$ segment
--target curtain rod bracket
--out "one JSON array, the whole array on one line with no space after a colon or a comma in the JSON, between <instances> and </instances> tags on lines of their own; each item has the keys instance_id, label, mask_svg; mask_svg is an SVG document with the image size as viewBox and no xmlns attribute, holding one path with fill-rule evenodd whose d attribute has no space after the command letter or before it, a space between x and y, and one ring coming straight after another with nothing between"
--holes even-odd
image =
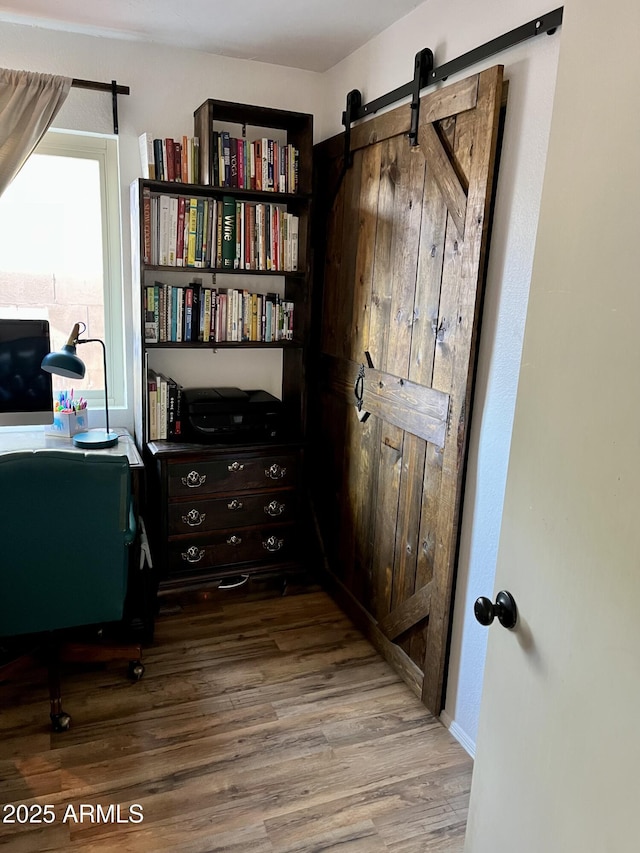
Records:
<instances>
[{"instance_id":1,"label":"curtain rod bracket","mask_svg":"<svg viewBox=\"0 0 640 853\"><path fill-rule=\"evenodd\" d=\"M118 123L118 114L117 91L117 84L116 80L111 81L112 104L113 116L114 134L118 135L119 130Z\"/></svg>"},{"instance_id":2,"label":"curtain rod bracket","mask_svg":"<svg viewBox=\"0 0 640 853\"><path fill-rule=\"evenodd\" d=\"M109 83L103 83L95 81L73 78L71 84L72 87L92 90L97 91L110 92L112 96L112 108L113 114L114 134L118 134L119 130L118 123L118 116L117 95L129 95L130 91L129 86L120 85L114 80Z\"/></svg>"}]
</instances>

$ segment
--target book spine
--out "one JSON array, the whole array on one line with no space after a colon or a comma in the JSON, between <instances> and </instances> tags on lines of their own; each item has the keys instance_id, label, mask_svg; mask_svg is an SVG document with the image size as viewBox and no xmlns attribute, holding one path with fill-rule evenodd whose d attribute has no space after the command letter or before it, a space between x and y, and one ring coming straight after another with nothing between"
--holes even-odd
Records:
<instances>
[{"instance_id":1,"label":"book spine","mask_svg":"<svg viewBox=\"0 0 640 853\"><path fill-rule=\"evenodd\" d=\"M170 341L175 342L178 340L177 335L177 331L178 309L177 305L178 295L178 288L175 286L171 286L170 290L171 298L171 330Z\"/></svg>"},{"instance_id":2,"label":"book spine","mask_svg":"<svg viewBox=\"0 0 640 853\"><path fill-rule=\"evenodd\" d=\"M162 139L153 139L154 163L155 180L164 180L164 178L162 148Z\"/></svg>"},{"instance_id":3,"label":"book spine","mask_svg":"<svg viewBox=\"0 0 640 853\"><path fill-rule=\"evenodd\" d=\"M171 440L180 439L182 435L182 414L181 409L182 387L171 378L167 378L167 439Z\"/></svg>"},{"instance_id":4,"label":"book spine","mask_svg":"<svg viewBox=\"0 0 640 853\"><path fill-rule=\"evenodd\" d=\"M224 130L222 133L223 147L223 157L224 169L222 186L230 186L231 172L230 143L230 134Z\"/></svg>"},{"instance_id":5,"label":"book spine","mask_svg":"<svg viewBox=\"0 0 640 853\"><path fill-rule=\"evenodd\" d=\"M145 319L144 330L146 343L158 343L158 330L157 319L155 315L155 289L153 285L148 285L144 291L145 313Z\"/></svg>"},{"instance_id":6,"label":"book spine","mask_svg":"<svg viewBox=\"0 0 640 853\"><path fill-rule=\"evenodd\" d=\"M165 142L166 158L166 180L173 182L176 180L175 167L175 155L174 140L171 138L167 138L163 141Z\"/></svg>"},{"instance_id":7,"label":"book spine","mask_svg":"<svg viewBox=\"0 0 640 853\"><path fill-rule=\"evenodd\" d=\"M155 180L155 164L153 146L153 139L150 133L144 133L139 136L139 147L141 163L142 177L145 179Z\"/></svg>"},{"instance_id":8,"label":"book spine","mask_svg":"<svg viewBox=\"0 0 640 853\"><path fill-rule=\"evenodd\" d=\"M148 440L153 441L158 438L157 421L157 408L158 404L157 393L157 383L156 376L151 369L147 369L147 430Z\"/></svg>"},{"instance_id":9,"label":"book spine","mask_svg":"<svg viewBox=\"0 0 640 853\"><path fill-rule=\"evenodd\" d=\"M160 198L159 223L159 256L158 263L161 265L168 265L169 249L170 217L170 197L163 194Z\"/></svg>"},{"instance_id":10,"label":"book spine","mask_svg":"<svg viewBox=\"0 0 640 853\"><path fill-rule=\"evenodd\" d=\"M198 137L192 137L193 155L193 162L192 183L199 183L200 167L200 142Z\"/></svg>"},{"instance_id":11,"label":"book spine","mask_svg":"<svg viewBox=\"0 0 640 853\"><path fill-rule=\"evenodd\" d=\"M196 255L196 243L197 221L197 199L193 198L189 202L188 225L187 263L187 266L193 267L195 265Z\"/></svg>"},{"instance_id":12,"label":"book spine","mask_svg":"<svg viewBox=\"0 0 640 853\"><path fill-rule=\"evenodd\" d=\"M143 264L151 264L151 199L149 189L143 189L142 201L143 213Z\"/></svg>"},{"instance_id":13,"label":"book spine","mask_svg":"<svg viewBox=\"0 0 640 853\"><path fill-rule=\"evenodd\" d=\"M177 295L176 337L176 342L183 342L184 326L184 287L176 287Z\"/></svg>"},{"instance_id":14,"label":"book spine","mask_svg":"<svg viewBox=\"0 0 640 853\"><path fill-rule=\"evenodd\" d=\"M176 247L176 265L181 267L184 266L184 244L185 222L185 198L181 196L178 200L178 210L177 233L176 238L177 242Z\"/></svg>"},{"instance_id":15,"label":"book spine","mask_svg":"<svg viewBox=\"0 0 640 853\"><path fill-rule=\"evenodd\" d=\"M291 257L291 271L298 271L298 237L299 221L298 217L294 215L291 219L290 224Z\"/></svg>"},{"instance_id":16,"label":"book spine","mask_svg":"<svg viewBox=\"0 0 640 853\"><path fill-rule=\"evenodd\" d=\"M242 139L237 139L238 154L237 158L238 168L238 188L246 188L246 171L245 167L246 145L246 140Z\"/></svg>"},{"instance_id":17,"label":"book spine","mask_svg":"<svg viewBox=\"0 0 640 853\"><path fill-rule=\"evenodd\" d=\"M161 374L157 374L157 379L159 403L157 408L158 414L158 439L166 439L167 435L167 382L165 377Z\"/></svg>"},{"instance_id":18,"label":"book spine","mask_svg":"<svg viewBox=\"0 0 640 853\"><path fill-rule=\"evenodd\" d=\"M219 135L218 131L212 131L212 139L211 143L212 151L212 159L211 184L215 186L219 186L219 155L218 151L219 145Z\"/></svg>"},{"instance_id":19,"label":"book spine","mask_svg":"<svg viewBox=\"0 0 640 853\"><path fill-rule=\"evenodd\" d=\"M170 197L169 202L169 225L167 259L168 266L176 266L177 260L177 240L178 218L178 197Z\"/></svg>"},{"instance_id":20,"label":"book spine","mask_svg":"<svg viewBox=\"0 0 640 853\"><path fill-rule=\"evenodd\" d=\"M241 220L243 204L242 202L237 202L235 206L236 217L235 228L235 244L234 267L236 269L240 268L241 248L242 226Z\"/></svg>"},{"instance_id":21,"label":"book spine","mask_svg":"<svg viewBox=\"0 0 640 853\"><path fill-rule=\"evenodd\" d=\"M193 341L201 341L202 339L200 332L201 327L200 323L201 305L201 297L202 285L200 281L194 280L193 287L192 314L192 332L190 340Z\"/></svg>"},{"instance_id":22,"label":"book spine","mask_svg":"<svg viewBox=\"0 0 640 853\"><path fill-rule=\"evenodd\" d=\"M211 320L211 302L212 292L211 288L205 288L203 291L203 300L202 321L201 325L203 342L207 342L210 340Z\"/></svg>"},{"instance_id":23,"label":"book spine","mask_svg":"<svg viewBox=\"0 0 640 853\"><path fill-rule=\"evenodd\" d=\"M203 240L204 218L204 200L200 198L197 200L196 217L196 233L194 266L200 269L203 265Z\"/></svg>"},{"instance_id":24,"label":"book spine","mask_svg":"<svg viewBox=\"0 0 640 853\"><path fill-rule=\"evenodd\" d=\"M223 203L222 244L222 268L227 269L232 269L234 265L236 247L235 232L236 219L235 200L228 196L223 196Z\"/></svg>"},{"instance_id":25,"label":"book spine","mask_svg":"<svg viewBox=\"0 0 640 853\"><path fill-rule=\"evenodd\" d=\"M184 326L183 341L191 341L193 312L193 286L188 286L185 290Z\"/></svg>"},{"instance_id":26,"label":"book spine","mask_svg":"<svg viewBox=\"0 0 640 853\"><path fill-rule=\"evenodd\" d=\"M234 137L230 137L229 143L230 147L230 172L229 185L234 188L238 188L238 140Z\"/></svg>"}]
</instances>

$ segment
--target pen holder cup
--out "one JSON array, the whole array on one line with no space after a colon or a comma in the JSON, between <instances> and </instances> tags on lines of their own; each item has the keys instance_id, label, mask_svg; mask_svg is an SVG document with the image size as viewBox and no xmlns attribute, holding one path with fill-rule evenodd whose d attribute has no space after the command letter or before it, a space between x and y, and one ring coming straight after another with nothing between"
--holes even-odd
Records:
<instances>
[{"instance_id":1,"label":"pen holder cup","mask_svg":"<svg viewBox=\"0 0 640 853\"><path fill-rule=\"evenodd\" d=\"M45 427L45 434L50 435L55 435L63 437L71 437L77 433L88 429L88 415L87 408L77 412L53 412L53 423Z\"/></svg>"}]
</instances>

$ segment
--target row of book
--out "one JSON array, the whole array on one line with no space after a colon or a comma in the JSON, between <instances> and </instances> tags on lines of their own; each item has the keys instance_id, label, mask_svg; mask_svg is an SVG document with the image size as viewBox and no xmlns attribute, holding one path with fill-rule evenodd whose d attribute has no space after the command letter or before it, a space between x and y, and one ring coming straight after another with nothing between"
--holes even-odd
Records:
<instances>
[{"instance_id":1,"label":"row of book","mask_svg":"<svg viewBox=\"0 0 640 853\"><path fill-rule=\"evenodd\" d=\"M273 342L293 340L293 325L294 303L274 293L260 294L238 289L208 286L196 281L183 286L172 285L159 282L145 286L144 293L145 320L143 324L146 344L179 342Z\"/></svg>"},{"instance_id":2,"label":"row of book","mask_svg":"<svg viewBox=\"0 0 640 853\"><path fill-rule=\"evenodd\" d=\"M164 266L294 272L298 269L299 218L280 205L242 201L229 196L220 199L190 198L184 196L156 195L145 190L143 194L144 263Z\"/></svg>"},{"instance_id":3,"label":"row of book","mask_svg":"<svg viewBox=\"0 0 640 853\"><path fill-rule=\"evenodd\" d=\"M139 136L139 145L142 171L142 175L145 179L196 184L199 182L200 143L198 137L188 137L183 135L181 139L165 138L154 138L148 133L144 133Z\"/></svg>"},{"instance_id":4,"label":"row of book","mask_svg":"<svg viewBox=\"0 0 640 853\"><path fill-rule=\"evenodd\" d=\"M291 144L282 143L268 138L262 138L252 141L232 136L228 131L212 131L212 144L211 183L216 186L286 193L298 193L299 149Z\"/></svg>"},{"instance_id":5,"label":"row of book","mask_svg":"<svg viewBox=\"0 0 640 853\"><path fill-rule=\"evenodd\" d=\"M161 439L178 439L182 437L182 387L171 378L153 370L150 366L147 371L147 434L150 441Z\"/></svg>"}]
</instances>

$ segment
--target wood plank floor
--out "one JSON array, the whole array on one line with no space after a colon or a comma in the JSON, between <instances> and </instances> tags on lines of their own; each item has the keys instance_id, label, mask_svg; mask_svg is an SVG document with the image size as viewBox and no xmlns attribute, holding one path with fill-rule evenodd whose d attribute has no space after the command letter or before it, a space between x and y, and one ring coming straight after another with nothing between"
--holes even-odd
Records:
<instances>
[{"instance_id":1,"label":"wood plank floor","mask_svg":"<svg viewBox=\"0 0 640 853\"><path fill-rule=\"evenodd\" d=\"M146 676L135 685L127 681L119 664L91 670L81 666L63 674L64 708L74 717L70 732L52 735L48 727L48 699L42 671L32 670L0 687L0 847L15 853L33 851L231 853L306 853L335 850L344 853L459 853L463 846L472 762L462 748L426 710L323 591L248 600L216 592L207 600L194 600L158 619L154 645L145 651ZM17 803L31 808L18 810L15 817L35 819L38 804L52 806L53 823L6 824ZM129 822L140 812L131 805L142 806L142 822ZM87 807L80 823L80 805Z\"/></svg>"}]
</instances>

